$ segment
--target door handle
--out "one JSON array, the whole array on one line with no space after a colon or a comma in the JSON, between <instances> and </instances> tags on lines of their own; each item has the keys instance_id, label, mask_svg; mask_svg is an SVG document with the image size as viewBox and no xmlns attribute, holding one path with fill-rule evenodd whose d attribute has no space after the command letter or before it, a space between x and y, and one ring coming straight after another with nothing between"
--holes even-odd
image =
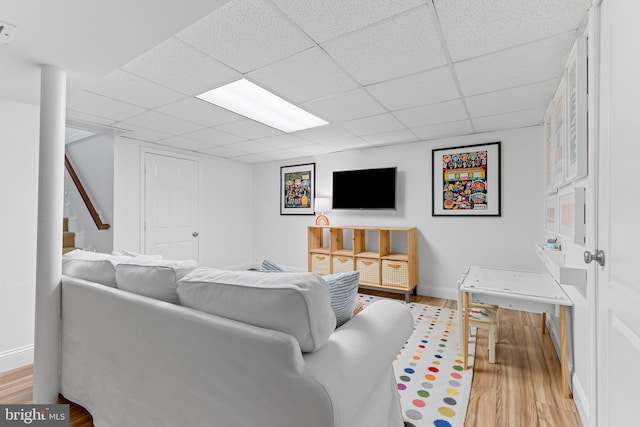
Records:
<instances>
[{"instance_id":1,"label":"door handle","mask_svg":"<svg viewBox=\"0 0 640 427\"><path fill-rule=\"evenodd\" d=\"M198 237L199 235L199 233L197 232L193 232L192 235L194 237Z\"/></svg>"},{"instance_id":2,"label":"door handle","mask_svg":"<svg viewBox=\"0 0 640 427\"><path fill-rule=\"evenodd\" d=\"M589 251L585 251L583 255L584 259L584 262L588 264L592 262L592 261L596 261L600 266L604 266L605 264L605 255L603 250L597 250L596 254L594 255Z\"/></svg>"}]
</instances>

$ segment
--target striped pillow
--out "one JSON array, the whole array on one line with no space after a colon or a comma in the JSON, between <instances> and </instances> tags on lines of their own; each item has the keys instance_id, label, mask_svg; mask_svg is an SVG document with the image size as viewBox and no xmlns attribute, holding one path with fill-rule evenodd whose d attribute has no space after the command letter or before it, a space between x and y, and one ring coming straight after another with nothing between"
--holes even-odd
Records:
<instances>
[{"instance_id":1,"label":"striped pillow","mask_svg":"<svg viewBox=\"0 0 640 427\"><path fill-rule=\"evenodd\" d=\"M261 272L277 271L281 272L286 270L273 262L265 259L262 263L260 269Z\"/></svg>"},{"instance_id":2,"label":"striped pillow","mask_svg":"<svg viewBox=\"0 0 640 427\"><path fill-rule=\"evenodd\" d=\"M358 290L359 272L357 271L338 273L322 276L329 286L331 299L331 306L337 321L336 328L350 320L353 313Z\"/></svg>"}]
</instances>

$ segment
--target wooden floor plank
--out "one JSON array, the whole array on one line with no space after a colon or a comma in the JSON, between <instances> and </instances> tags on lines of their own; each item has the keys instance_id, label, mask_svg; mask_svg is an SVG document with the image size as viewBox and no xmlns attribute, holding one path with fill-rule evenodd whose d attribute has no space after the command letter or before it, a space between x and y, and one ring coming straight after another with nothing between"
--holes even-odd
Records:
<instances>
[{"instance_id":1,"label":"wooden floor plank","mask_svg":"<svg viewBox=\"0 0 640 427\"><path fill-rule=\"evenodd\" d=\"M478 330L473 378L465 426L470 427L505 426L530 426L553 427L558 426L581 427L580 419L573 400L562 397L562 392L559 361L549 335L541 335L541 315L501 309L499 316L499 330L495 364L488 363L487 340L487 330ZM32 402L33 369L30 365L0 375L0 403L28 404ZM79 405L70 402L71 427L94 427L91 415ZM451 300L420 296L412 296L410 301L450 309L456 309L456 302ZM361 290L369 294L403 300L405 295ZM61 395L61 403L70 403Z\"/></svg>"}]
</instances>

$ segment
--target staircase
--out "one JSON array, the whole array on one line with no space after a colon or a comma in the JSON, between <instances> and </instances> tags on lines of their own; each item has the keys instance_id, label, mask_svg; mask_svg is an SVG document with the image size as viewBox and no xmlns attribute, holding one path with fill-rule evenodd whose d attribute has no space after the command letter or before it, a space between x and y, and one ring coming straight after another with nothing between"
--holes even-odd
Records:
<instances>
[{"instance_id":1,"label":"staircase","mask_svg":"<svg viewBox=\"0 0 640 427\"><path fill-rule=\"evenodd\" d=\"M62 253L64 254L73 250L76 249L75 244L75 232L69 232L69 218L63 218L63 244Z\"/></svg>"}]
</instances>

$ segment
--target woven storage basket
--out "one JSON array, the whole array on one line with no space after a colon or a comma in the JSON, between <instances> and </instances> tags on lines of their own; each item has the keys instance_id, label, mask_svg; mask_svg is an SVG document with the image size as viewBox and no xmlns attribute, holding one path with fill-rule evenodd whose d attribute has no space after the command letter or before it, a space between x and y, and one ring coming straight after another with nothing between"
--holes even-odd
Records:
<instances>
[{"instance_id":1,"label":"woven storage basket","mask_svg":"<svg viewBox=\"0 0 640 427\"><path fill-rule=\"evenodd\" d=\"M330 262L329 255L321 254L311 254L311 271L318 274L323 275L330 274Z\"/></svg>"},{"instance_id":2,"label":"woven storage basket","mask_svg":"<svg viewBox=\"0 0 640 427\"><path fill-rule=\"evenodd\" d=\"M332 256L333 273L340 273L345 272L354 271L353 258L344 256Z\"/></svg>"},{"instance_id":3,"label":"woven storage basket","mask_svg":"<svg viewBox=\"0 0 640 427\"><path fill-rule=\"evenodd\" d=\"M380 279L379 270L379 261L374 259L361 258L356 260L357 267L356 269L360 272L359 279L360 282L366 282L370 283L379 284L379 277Z\"/></svg>"},{"instance_id":4,"label":"woven storage basket","mask_svg":"<svg viewBox=\"0 0 640 427\"><path fill-rule=\"evenodd\" d=\"M408 263L403 261L382 260L382 285L409 288L408 277Z\"/></svg>"}]
</instances>

